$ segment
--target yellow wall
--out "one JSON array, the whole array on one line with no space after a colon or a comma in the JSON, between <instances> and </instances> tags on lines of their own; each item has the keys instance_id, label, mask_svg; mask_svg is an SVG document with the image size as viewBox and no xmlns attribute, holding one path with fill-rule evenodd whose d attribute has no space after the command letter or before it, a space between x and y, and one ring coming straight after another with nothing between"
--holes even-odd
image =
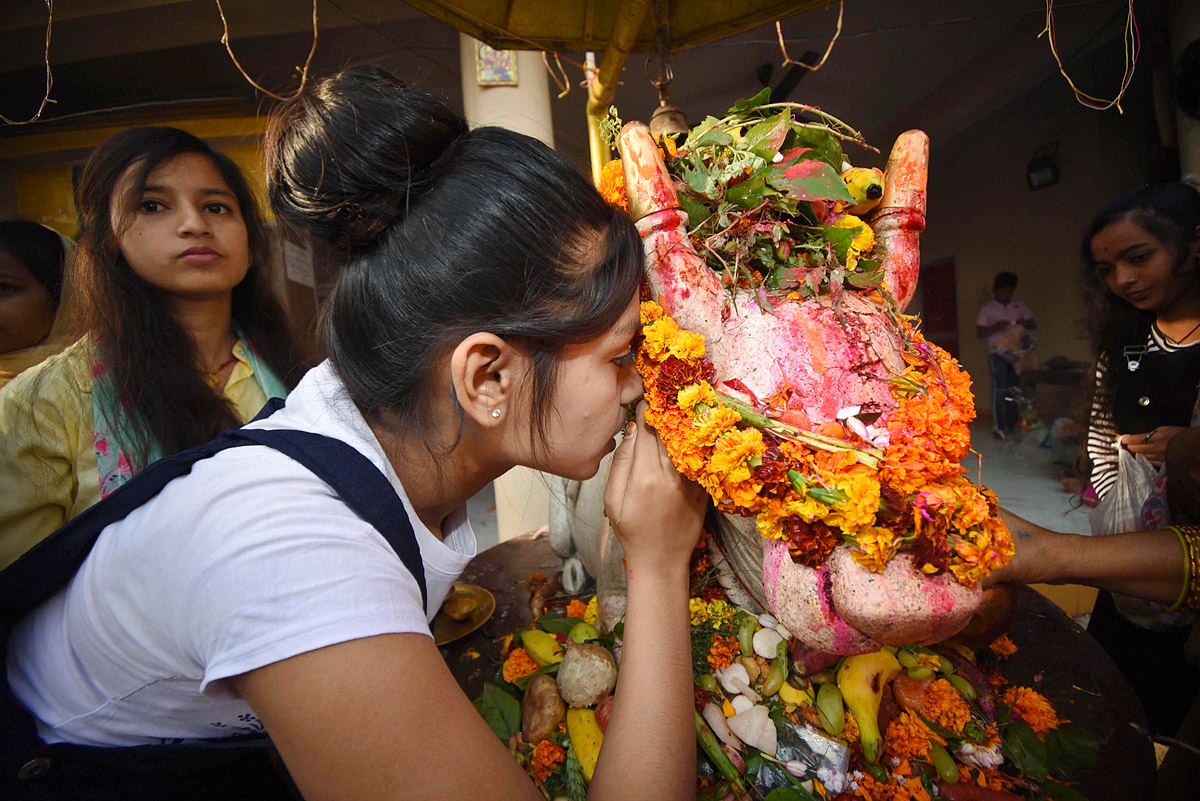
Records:
<instances>
[{"instance_id":1,"label":"yellow wall","mask_svg":"<svg viewBox=\"0 0 1200 801\"><path fill-rule=\"evenodd\" d=\"M43 223L68 236L75 236L77 227L71 168L83 164L89 151L112 135L133 125L160 125L180 128L208 141L213 147L229 156L241 169L261 202L264 196L259 140L265 128L265 118L244 116L178 119L165 114L160 120L143 116L124 124L115 124L50 133L18 136L0 141L0 164L11 168L0 172L0 180L9 180L14 186L0 187L0 198L15 199L15 207L9 208L0 199L0 216L20 216Z\"/></svg>"}]
</instances>

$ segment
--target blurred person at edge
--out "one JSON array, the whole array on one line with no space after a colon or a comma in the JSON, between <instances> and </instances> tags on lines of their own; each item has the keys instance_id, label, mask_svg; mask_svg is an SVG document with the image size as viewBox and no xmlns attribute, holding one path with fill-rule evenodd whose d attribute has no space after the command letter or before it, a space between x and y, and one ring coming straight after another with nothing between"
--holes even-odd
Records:
<instances>
[{"instance_id":1,"label":"blurred person at edge","mask_svg":"<svg viewBox=\"0 0 1200 801\"><path fill-rule=\"evenodd\" d=\"M1013 298L1019 278L1012 272L1000 272L993 278L993 299L982 306L977 317L977 337L988 339L989 365L992 383L993 436L997 439L1005 439L1017 425L1019 412L1014 394L1019 384L1016 362L1019 356L1008 340L1036 327L1032 312L1020 301Z\"/></svg>"},{"instance_id":2,"label":"blurred person at edge","mask_svg":"<svg viewBox=\"0 0 1200 801\"><path fill-rule=\"evenodd\" d=\"M166 127L141 127L119 132L98 147L85 165L75 201L81 217L80 240L69 273L83 336L74 344L24 372L0 390L0 540L0 567L6 566L39 541L126 482L135 473L161 457L200 444L256 415L269 398L285 396L296 365L286 318L270 287L270 245L255 201L237 165L189 133Z\"/></svg>"},{"instance_id":3,"label":"blurred person at edge","mask_svg":"<svg viewBox=\"0 0 1200 801\"><path fill-rule=\"evenodd\" d=\"M0 388L23 370L36 364L69 344L68 293L64 286L64 272L71 241L46 226L24 219L0 220Z\"/></svg>"}]
</instances>

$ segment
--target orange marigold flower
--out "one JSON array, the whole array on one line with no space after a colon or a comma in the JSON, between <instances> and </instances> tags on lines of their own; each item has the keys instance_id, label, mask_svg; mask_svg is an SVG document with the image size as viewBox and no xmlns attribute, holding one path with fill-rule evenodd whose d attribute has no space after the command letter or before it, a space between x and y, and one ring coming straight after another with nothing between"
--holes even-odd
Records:
<instances>
[{"instance_id":1,"label":"orange marigold flower","mask_svg":"<svg viewBox=\"0 0 1200 801\"><path fill-rule=\"evenodd\" d=\"M530 593L534 592L545 583L548 579L546 575L539 572L535 572L526 579L523 582Z\"/></svg>"},{"instance_id":2,"label":"orange marigold flower","mask_svg":"<svg viewBox=\"0 0 1200 801\"><path fill-rule=\"evenodd\" d=\"M535 747L531 756L530 767L538 780L544 782L557 767L564 762L566 754L565 749L547 739L543 739Z\"/></svg>"},{"instance_id":3,"label":"orange marigold flower","mask_svg":"<svg viewBox=\"0 0 1200 801\"><path fill-rule=\"evenodd\" d=\"M578 599L573 599L568 604L566 610L566 617L572 617L583 618L586 613L587 609L586 603Z\"/></svg>"},{"instance_id":4,"label":"orange marigold flower","mask_svg":"<svg viewBox=\"0 0 1200 801\"><path fill-rule=\"evenodd\" d=\"M860 731L855 717L851 711L845 710L845 726L839 737L850 743L856 743L860 741L861 737Z\"/></svg>"},{"instance_id":5,"label":"orange marigold flower","mask_svg":"<svg viewBox=\"0 0 1200 801\"><path fill-rule=\"evenodd\" d=\"M961 733L971 718L970 708L959 692L946 679L937 679L927 689L925 712L927 717L934 723L952 732Z\"/></svg>"},{"instance_id":6,"label":"orange marigold flower","mask_svg":"<svg viewBox=\"0 0 1200 801\"><path fill-rule=\"evenodd\" d=\"M733 662L735 652L734 647L736 643L733 638L714 635L707 658L707 662L714 671L728 666Z\"/></svg>"},{"instance_id":7,"label":"orange marigold flower","mask_svg":"<svg viewBox=\"0 0 1200 801\"><path fill-rule=\"evenodd\" d=\"M1017 652L1018 648L1011 640L1007 634L1003 634L991 643L989 647L996 656L1002 658L1010 656Z\"/></svg>"},{"instance_id":8,"label":"orange marigold flower","mask_svg":"<svg viewBox=\"0 0 1200 801\"><path fill-rule=\"evenodd\" d=\"M1068 721L1060 720L1050 702L1041 694L1029 688L1023 687L1013 687L1006 691L1002 699L1013 710L1013 714L1026 722L1040 738L1044 738L1047 732Z\"/></svg>"},{"instance_id":9,"label":"orange marigold flower","mask_svg":"<svg viewBox=\"0 0 1200 801\"><path fill-rule=\"evenodd\" d=\"M924 759L931 749L930 732L918 718L907 711L903 711L888 724L884 739L886 749L891 756L901 759Z\"/></svg>"},{"instance_id":10,"label":"orange marigold flower","mask_svg":"<svg viewBox=\"0 0 1200 801\"><path fill-rule=\"evenodd\" d=\"M509 654L502 667L502 675L505 681L511 683L522 677L530 675L537 671L538 666L530 654L523 648L515 648Z\"/></svg>"},{"instance_id":11,"label":"orange marigold flower","mask_svg":"<svg viewBox=\"0 0 1200 801\"><path fill-rule=\"evenodd\" d=\"M608 162L602 169L600 180L597 188L606 203L621 209L628 213L630 209L622 164L618 158Z\"/></svg>"}]
</instances>

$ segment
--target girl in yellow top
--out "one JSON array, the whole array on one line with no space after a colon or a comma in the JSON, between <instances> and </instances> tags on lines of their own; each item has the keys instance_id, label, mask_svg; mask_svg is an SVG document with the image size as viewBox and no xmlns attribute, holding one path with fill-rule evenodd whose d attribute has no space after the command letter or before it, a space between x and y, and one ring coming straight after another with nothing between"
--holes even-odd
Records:
<instances>
[{"instance_id":1,"label":"girl in yellow top","mask_svg":"<svg viewBox=\"0 0 1200 801\"><path fill-rule=\"evenodd\" d=\"M3 567L156 459L198 444L254 416L269 397L283 397L291 385L285 382L295 362L285 316L270 288L268 240L254 200L237 166L194 136L174 128L130 128L108 140L90 156L77 191L82 231L72 270L84 337L65 351L28 370L0 390L0 563Z\"/></svg>"}]
</instances>

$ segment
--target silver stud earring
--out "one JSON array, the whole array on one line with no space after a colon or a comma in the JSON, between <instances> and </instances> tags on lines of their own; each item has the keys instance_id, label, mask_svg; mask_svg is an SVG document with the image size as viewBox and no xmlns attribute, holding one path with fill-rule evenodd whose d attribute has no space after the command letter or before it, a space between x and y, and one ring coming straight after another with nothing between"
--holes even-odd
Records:
<instances>
[{"instance_id":1,"label":"silver stud earring","mask_svg":"<svg viewBox=\"0 0 1200 801\"><path fill-rule=\"evenodd\" d=\"M491 412L491 416L494 418L498 418L502 415L499 409L493 409Z\"/></svg>"}]
</instances>

